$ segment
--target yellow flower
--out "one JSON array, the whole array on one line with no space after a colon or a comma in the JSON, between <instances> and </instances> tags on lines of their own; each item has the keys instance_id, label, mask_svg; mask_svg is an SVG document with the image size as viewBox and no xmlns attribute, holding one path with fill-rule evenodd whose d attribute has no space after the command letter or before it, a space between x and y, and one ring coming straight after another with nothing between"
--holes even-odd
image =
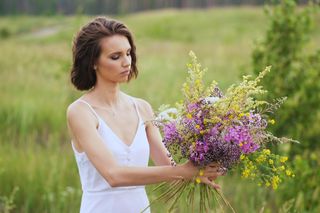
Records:
<instances>
[{"instance_id":1,"label":"yellow flower","mask_svg":"<svg viewBox=\"0 0 320 213\"><path fill-rule=\"evenodd\" d=\"M269 164L272 165L273 165L274 161L271 159L269 159Z\"/></svg>"},{"instance_id":2,"label":"yellow flower","mask_svg":"<svg viewBox=\"0 0 320 213\"><path fill-rule=\"evenodd\" d=\"M272 170L274 172L278 171L277 170L277 168L273 167Z\"/></svg>"},{"instance_id":3,"label":"yellow flower","mask_svg":"<svg viewBox=\"0 0 320 213\"><path fill-rule=\"evenodd\" d=\"M243 145L243 143L240 143L239 146L242 147Z\"/></svg>"},{"instance_id":4,"label":"yellow flower","mask_svg":"<svg viewBox=\"0 0 320 213\"><path fill-rule=\"evenodd\" d=\"M192 116L189 112L187 115L188 120L189 119L193 118L192 117Z\"/></svg>"},{"instance_id":5,"label":"yellow flower","mask_svg":"<svg viewBox=\"0 0 320 213\"><path fill-rule=\"evenodd\" d=\"M203 135L205 132L204 130L201 130L200 133L201 134Z\"/></svg>"},{"instance_id":6,"label":"yellow flower","mask_svg":"<svg viewBox=\"0 0 320 213\"><path fill-rule=\"evenodd\" d=\"M273 125L274 123L275 125L275 120L273 119L269 120L268 122Z\"/></svg>"},{"instance_id":7,"label":"yellow flower","mask_svg":"<svg viewBox=\"0 0 320 213\"><path fill-rule=\"evenodd\" d=\"M198 129L200 129L200 125L197 124L195 127Z\"/></svg>"},{"instance_id":8,"label":"yellow flower","mask_svg":"<svg viewBox=\"0 0 320 213\"><path fill-rule=\"evenodd\" d=\"M273 189L277 189L278 187L278 183L280 182L280 178L277 176L273 176L272 181L272 185Z\"/></svg>"},{"instance_id":9,"label":"yellow flower","mask_svg":"<svg viewBox=\"0 0 320 213\"><path fill-rule=\"evenodd\" d=\"M234 105L233 108L235 111L239 111L240 108L239 105Z\"/></svg>"},{"instance_id":10,"label":"yellow flower","mask_svg":"<svg viewBox=\"0 0 320 213\"><path fill-rule=\"evenodd\" d=\"M282 157L280 157L280 162L284 163L285 162L288 160L288 157L284 156Z\"/></svg>"},{"instance_id":11,"label":"yellow flower","mask_svg":"<svg viewBox=\"0 0 320 213\"><path fill-rule=\"evenodd\" d=\"M242 177L246 178L249 177L250 173L250 170L249 169L245 169L242 173Z\"/></svg>"},{"instance_id":12,"label":"yellow flower","mask_svg":"<svg viewBox=\"0 0 320 213\"><path fill-rule=\"evenodd\" d=\"M276 183L272 183L272 187L275 191L278 187L278 184Z\"/></svg>"},{"instance_id":13,"label":"yellow flower","mask_svg":"<svg viewBox=\"0 0 320 213\"><path fill-rule=\"evenodd\" d=\"M270 155L270 153L271 153L269 149L263 149L263 154Z\"/></svg>"},{"instance_id":14,"label":"yellow flower","mask_svg":"<svg viewBox=\"0 0 320 213\"><path fill-rule=\"evenodd\" d=\"M256 162L261 163L265 161L266 160L266 156L262 154L263 155L258 155L260 156L256 158Z\"/></svg>"},{"instance_id":15,"label":"yellow flower","mask_svg":"<svg viewBox=\"0 0 320 213\"><path fill-rule=\"evenodd\" d=\"M286 170L286 175L289 176L293 173L289 170Z\"/></svg>"},{"instance_id":16,"label":"yellow flower","mask_svg":"<svg viewBox=\"0 0 320 213\"><path fill-rule=\"evenodd\" d=\"M245 155L241 154L240 159L241 160L245 159Z\"/></svg>"},{"instance_id":17,"label":"yellow flower","mask_svg":"<svg viewBox=\"0 0 320 213\"><path fill-rule=\"evenodd\" d=\"M241 113L238 115L240 119L242 117L244 116L244 113Z\"/></svg>"},{"instance_id":18,"label":"yellow flower","mask_svg":"<svg viewBox=\"0 0 320 213\"><path fill-rule=\"evenodd\" d=\"M196 144L196 142L193 142L192 145L195 146Z\"/></svg>"},{"instance_id":19,"label":"yellow flower","mask_svg":"<svg viewBox=\"0 0 320 213\"><path fill-rule=\"evenodd\" d=\"M199 171L199 176L203 176L204 174L204 172L201 168Z\"/></svg>"},{"instance_id":20,"label":"yellow flower","mask_svg":"<svg viewBox=\"0 0 320 213\"><path fill-rule=\"evenodd\" d=\"M286 170L285 169L285 165L284 167L283 165L278 168L282 171Z\"/></svg>"},{"instance_id":21,"label":"yellow flower","mask_svg":"<svg viewBox=\"0 0 320 213\"><path fill-rule=\"evenodd\" d=\"M273 177L273 181L278 182L280 182L280 179L278 175L274 176Z\"/></svg>"},{"instance_id":22,"label":"yellow flower","mask_svg":"<svg viewBox=\"0 0 320 213\"><path fill-rule=\"evenodd\" d=\"M267 181L265 184L268 188L270 186L270 182Z\"/></svg>"},{"instance_id":23,"label":"yellow flower","mask_svg":"<svg viewBox=\"0 0 320 213\"><path fill-rule=\"evenodd\" d=\"M201 179L198 177L194 180L196 180L196 183L200 184L201 183Z\"/></svg>"}]
</instances>

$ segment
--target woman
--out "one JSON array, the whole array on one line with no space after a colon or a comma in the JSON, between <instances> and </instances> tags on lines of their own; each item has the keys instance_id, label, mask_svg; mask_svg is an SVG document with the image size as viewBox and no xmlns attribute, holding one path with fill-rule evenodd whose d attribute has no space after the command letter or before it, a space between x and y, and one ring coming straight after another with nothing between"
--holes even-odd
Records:
<instances>
[{"instance_id":1,"label":"woman","mask_svg":"<svg viewBox=\"0 0 320 213\"><path fill-rule=\"evenodd\" d=\"M83 192L80 212L84 213L91 212L135 212L139 212L149 205L144 185L180 179L191 179L198 175L198 169L190 162L180 165L172 166L165 147L162 143L158 129L150 122L144 123L153 119L152 107L144 100L132 97L120 91L120 83L127 82L132 78L137 77L138 71L136 64L136 50L132 35L126 26L116 20L109 20L103 17L98 17L93 20L83 27L75 37L73 47L73 62L71 72L71 81L78 90L86 90L87 92L68 107L67 112L68 125L72 138L72 145L78 166ZM205 168L201 181L214 187L219 187L215 183L210 181L223 173L217 165L213 164ZM148 167L149 154L156 166Z\"/></svg>"}]
</instances>

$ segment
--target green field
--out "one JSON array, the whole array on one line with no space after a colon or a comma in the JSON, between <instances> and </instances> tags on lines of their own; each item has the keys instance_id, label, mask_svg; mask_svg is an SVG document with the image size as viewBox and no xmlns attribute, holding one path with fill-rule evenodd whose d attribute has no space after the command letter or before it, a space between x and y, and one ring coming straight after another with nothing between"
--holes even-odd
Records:
<instances>
[{"instance_id":1,"label":"green field","mask_svg":"<svg viewBox=\"0 0 320 213\"><path fill-rule=\"evenodd\" d=\"M92 18L87 16L57 17L41 17L20 16L16 17L0 17L0 48L1 52L0 63L0 147L0 212L5 206L13 212L77 212L80 204L81 189L78 174L67 131L65 116L66 106L82 94L72 87L69 78L69 71L71 64L71 45L73 36L81 26ZM208 68L206 78L208 84L211 80L216 80L223 89L238 81L242 75L251 73L251 54L255 41L262 38L268 25L268 21L261 8L242 7L205 10L166 10L141 13L113 18L123 21L135 34L138 58L139 77L122 87L128 94L148 100L155 110L162 104L172 104L181 97L180 88L187 75L186 64L189 60L188 53L191 49L196 53L202 65ZM287 200L278 199L277 193L272 192L245 181L236 176L230 175L219 180L223 187L226 196L237 212L258 212L262 209L266 212L278 212ZM320 18L318 15L311 42L304 51L311 52L320 47ZM182 202L176 212L188 212L186 205ZM163 205L159 204L152 208L153 212L163 212ZM149 196L151 200L155 195L150 192ZM299 208L303 212L303 204Z\"/></svg>"}]
</instances>

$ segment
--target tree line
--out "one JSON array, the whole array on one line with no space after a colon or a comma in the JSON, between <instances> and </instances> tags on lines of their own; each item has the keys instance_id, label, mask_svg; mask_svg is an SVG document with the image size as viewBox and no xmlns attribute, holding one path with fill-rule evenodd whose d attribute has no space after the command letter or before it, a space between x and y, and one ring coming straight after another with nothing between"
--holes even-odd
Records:
<instances>
[{"instance_id":1,"label":"tree line","mask_svg":"<svg viewBox=\"0 0 320 213\"><path fill-rule=\"evenodd\" d=\"M187 8L207 8L234 5L261 5L267 2L273 1L275 0L0 0L0 15L19 15L23 14L30 15L50 15L61 14L65 15L78 14L80 13L92 15L101 14L107 14L118 15L147 10L151 10L167 8L176 8L180 9ZM308 0L299 0L298 3L306 3Z\"/></svg>"}]
</instances>

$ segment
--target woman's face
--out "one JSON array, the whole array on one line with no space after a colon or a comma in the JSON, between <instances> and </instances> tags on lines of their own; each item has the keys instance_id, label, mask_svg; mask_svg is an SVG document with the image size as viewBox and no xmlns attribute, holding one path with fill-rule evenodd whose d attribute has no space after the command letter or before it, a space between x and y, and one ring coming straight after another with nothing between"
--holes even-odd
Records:
<instances>
[{"instance_id":1,"label":"woman's face","mask_svg":"<svg viewBox=\"0 0 320 213\"><path fill-rule=\"evenodd\" d=\"M103 38L100 42L101 49L101 53L94 67L96 71L97 80L109 81L116 83L126 82L130 73L131 63L131 46L128 40L125 36L119 35L114 35L109 37Z\"/></svg>"}]
</instances>

